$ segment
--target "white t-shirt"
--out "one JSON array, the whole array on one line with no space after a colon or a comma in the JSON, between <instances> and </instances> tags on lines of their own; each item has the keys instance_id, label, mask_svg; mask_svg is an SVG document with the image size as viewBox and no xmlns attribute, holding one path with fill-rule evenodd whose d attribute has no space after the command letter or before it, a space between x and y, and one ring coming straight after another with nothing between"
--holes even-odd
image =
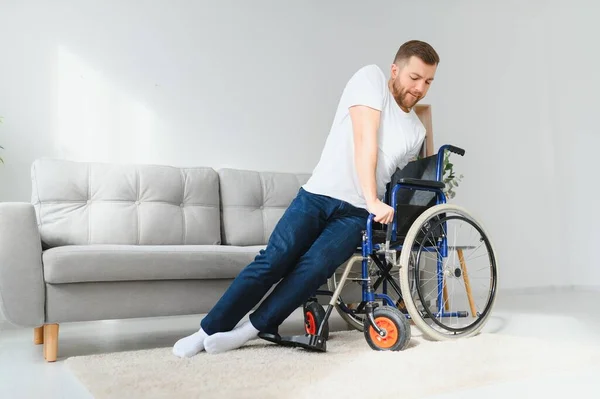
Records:
<instances>
[{"instance_id":1,"label":"white t-shirt","mask_svg":"<svg viewBox=\"0 0 600 399\"><path fill-rule=\"evenodd\" d=\"M356 105L364 105L381 111L380 125L377 136L378 144L376 175L377 197L383 199L386 187L397 168L402 168L418 154L425 137L425 128L413 109L407 114L397 104L388 87L388 81L381 69L376 65L369 65L358 70L348 82L342 94L334 120L320 159L309 180L303 187L306 191L339 199L366 210L366 202L355 165L353 128L349 112L350 107Z\"/></svg>"}]
</instances>

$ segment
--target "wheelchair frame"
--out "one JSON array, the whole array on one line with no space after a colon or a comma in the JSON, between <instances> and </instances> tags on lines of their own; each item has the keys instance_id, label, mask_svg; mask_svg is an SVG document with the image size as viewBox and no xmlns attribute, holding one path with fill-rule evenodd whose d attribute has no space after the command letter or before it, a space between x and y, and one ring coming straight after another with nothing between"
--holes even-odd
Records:
<instances>
[{"instance_id":1,"label":"wheelchair frame","mask_svg":"<svg viewBox=\"0 0 600 399\"><path fill-rule=\"evenodd\" d=\"M297 346L312 350L326 351L326 338L324 329L334 307L338 307L343 312L350 314L354 312L346 306L340 295L353 264L360 261L362 264L360 280L362 288L362 301L365 305L366 317L364 321L365 329L372 327L379 336L383 337L385 333L384 329L380 328L374 320L374 311L377 306L375 300L381 300L394 309L397 305L387 293L387 283L391 284L396 292L402 297L401 289L397 282L392 279L389 272L396 263L396 251L401 251L404 244L394 245L397 239L398 229L397 218L395 214L392 224L385 229L385 244L374 243L374 232L373 227L375 215L369 214L362 239L361 255L356 254L350 258L341 279L334 292L327 290L317 290L314 296L308 299L308 303L315 301L317 296L331 296L329 303L316 334L306 334L302 336L281 337L277 335L267 334L258 334L262 338L285 346ZM397 213L398 205L398 192L402 189L434 192L436 205L446 204L446 197L443 191L444 185L442 181L445 151L449 151L462 156L466 152L462 149L451 145L442 145L437 153L436 166L436 180L428 180L409 178L400 179L398 183L391 187L391 200L386 201ZM437 256L437 317L466 317L468 312L445 312L443 303L444 287L442 268L443 264L442 259L448 256L448 248L447 237L443 235L440 247L436 246L422 246L422 250L429 252L439 252L441 256ZM374 261L383 274L373 283L369 274L369 261ZM384 284L382 293L375 293L381 282ZM385 264L377 257L385 254ZM427 210L435 205L423 207ZM410 314L404 314L406 318L410 318ZM410 336L410 326L407 332Z\"/></svg>"},{"instance_id":2,"label":"wheelchair frame","mask_svg":"<svg viewBox=\"0 0 600 399\"><path fill-rule=\"evenodd\" d=\"M436 177L435 181L415 179L403 179L392 188L390 205L397 213L397 199L399 190L404 189L424 191L429 191L436 194L436 205L446 204L446 197L443 191L442 175L443 161L446 150L463 156L466 150L450 145L442 145L437 154ZM403 245L390 247L390 242L397 240L397 218L394 217L391 227L387 229L387 235L385 244L373 244L373 230L374 214L369 214L362 243L362 255L360 259L362 263L362 281L370 282L368 270L369 257L383 252L388 255L390 250L401 250ZM443 287L442 262L439 256L437 261L438 289L437 295L438 315L442 317L464 317L466 314L455 312L447 313L443 311ZM383 300L390 306L397 306L394 302L385 292L381 294L375 293L371 284L362 284L362 300L368 304L378 299ZM333 296L330 305L338 299L340 295L327 290L318 290L316 295ZM448 253L447 237L443 237L441 256L446 257ZM381 332L372 319L372 313L367 307L367 315L370 323L379 335ZM374 260L384 274L381 278L384 284L388 282L389 270L384 270L378 262ZM341 300L337 305L345 312L352 312ZM425 252L436 252L438 248L424 247ZM346 278L342 277L339 287L343 287ZM329 316L332 306L330 306L325 315ZM397 285L396 289L399 294L400 289ZM350 265L346 270L351 270ZM438 187L441 182L442 187Z\"/></svg>"}]
</instances>

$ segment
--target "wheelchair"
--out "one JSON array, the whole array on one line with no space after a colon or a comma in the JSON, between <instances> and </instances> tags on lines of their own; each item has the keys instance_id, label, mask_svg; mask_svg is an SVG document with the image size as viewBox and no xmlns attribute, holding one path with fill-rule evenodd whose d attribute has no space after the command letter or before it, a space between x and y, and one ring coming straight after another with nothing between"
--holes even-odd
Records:
<instances>
[{"instance_id":1,"label":"wheelchair","mask_svg":"<svg viewBox=\"0 0 600 399\"><path fill-rule=\"evenodd\" d=\"M329 331L328 320L334 308L350 327L363 332L366 341L373 350L396 351L405 349L411 340L411 324L415 325L427 339L438 341L470 337L479 333L489 318L496 297L497 277L496 256L491 242L481 223L462 207L446 203L443 178L444 157L447 151L463 156L466 151L451 145L443 145L435 155L415 160L395 172L386 188L385 202L395 210L394 220L389 226L374 222L374 215L369 215L362 238L362 243L355 254L327 280L327 290L319 290L303 304L305 334L293 336L260 333L259 337L278 344L325 352ZM323 296L330 297L326 311L317 299Z\"/></svg>"}]
</instances>

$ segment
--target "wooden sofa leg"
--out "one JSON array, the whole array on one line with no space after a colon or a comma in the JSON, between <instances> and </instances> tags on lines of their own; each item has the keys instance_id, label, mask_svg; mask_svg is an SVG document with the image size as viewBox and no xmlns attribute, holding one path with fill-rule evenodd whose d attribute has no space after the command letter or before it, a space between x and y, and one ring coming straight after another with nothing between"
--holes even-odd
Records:
<instances>
[{"instance_id":1,"label":"wooden sofa leg","mask_svg":"<svg viewBox=\"0 0 600 399\"><path fill-rule=\"evenodd\" d=\"M44 327L44 356L47 362L55 362L57 358L58 350L58 344L59 324L45 324Z\"/></svg>"},{"instance_id":2,"label":"wooden sofa leg","mask_svg":"<svg viewBox=\"0 0 600 399\"><path fill-rule=\"evenodd\" d=\"M44 340L43 338L44 332L44 327L42 326L40 327L34 328L34 344L36 345L43 344Z\"/></svg>"}]
</instances>

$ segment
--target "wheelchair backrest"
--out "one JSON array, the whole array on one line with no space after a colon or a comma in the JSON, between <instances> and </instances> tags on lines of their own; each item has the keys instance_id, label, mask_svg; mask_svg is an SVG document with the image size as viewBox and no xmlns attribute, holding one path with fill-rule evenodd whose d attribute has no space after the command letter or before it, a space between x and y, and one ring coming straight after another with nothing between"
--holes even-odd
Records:
<instances>
[{"instance_id":1,"label":"wheelchair backrest","mask_svg":"<svg viewBox=\"0 0 600 399\"><path fill-rule=\"evenodd\" d=\"M428 208L436 204L436 192L423 190L401 189L397 192L397 205L395 217L397 222L396 231L397 240L402 240L406 235L408 231L417 218ZM404 168L396 170L387 186L385 201L391 205L391 195L393 188L402 178L409 178L427 180L436 180L437 159L437 155L434 155L409 162Z\"/></svg>"},{"instance_id":2,"label":"wheelchair backrest","mask_svg":"<svg viewBox=\"0 0 600 399\"><path fill-rule=\"evenodd\" d=\"M403 178L411 178L427 180L436 180L437 159L437 155L430 156L409 162L404 168L398 170L392 175L391 180L387 187L385 201L389 204L391 203L390 199L392 188ZM428 206L433 206L436 202L436 192L421 190L401 189L398 191L397 204Z\"/></svg>"}]
</instances>

